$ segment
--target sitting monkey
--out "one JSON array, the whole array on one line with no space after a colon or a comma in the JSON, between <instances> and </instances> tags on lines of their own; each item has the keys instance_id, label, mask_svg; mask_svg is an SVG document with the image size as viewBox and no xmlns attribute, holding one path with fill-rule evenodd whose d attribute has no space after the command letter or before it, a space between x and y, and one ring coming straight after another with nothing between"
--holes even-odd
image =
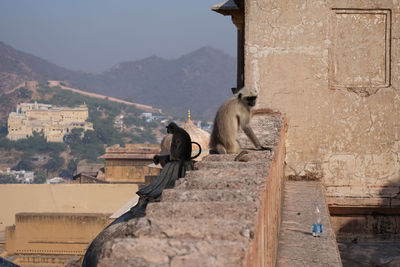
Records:
<instances>
[{"instance_id":1,"label":"sitting monkey","mask_svg":"<svg viewBox=\"0 0 400 267\"><path fill-rule=\"evenodd\" d=\"M271 148L262 146L249 124L252 115L251 110L256 105L257 92L248 88L243 87L231 98L224 103L219 109L214 120L214 125L210 140L210 154L230 154L239 153L241 150L239 143L237 140L238 132L240 127L258 150L271 150ZM235 93L235 90L231 90Z\"/></svg>"}]
</instances>

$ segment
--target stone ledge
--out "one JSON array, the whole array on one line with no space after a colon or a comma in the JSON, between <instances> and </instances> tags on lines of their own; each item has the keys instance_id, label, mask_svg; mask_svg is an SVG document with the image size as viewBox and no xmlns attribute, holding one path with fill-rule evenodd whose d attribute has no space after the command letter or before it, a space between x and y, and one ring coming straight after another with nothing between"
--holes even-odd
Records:
<instances>
[{"instance_id":1,"label":"stone ledge","mask_svg":"<svg viewBox=\"0 0 400 267\"><path fill-rule=\"evenodd\" d=\"M254 223L249 221L241 220L243 221L220 219L202 219L184 218L172 221L161 218L142 218L138 220L133 220L128 223L129 233L129 237L144 237L173 238L212 240L228 240L246 243L253 241L254 233L250 230L254 228ZM224 231L221 231L221 224L224 228ZM194 223L197 227L191 227ZM236 235L232 235L231 233L236 233Z\"/></svg>"},{"instance_id":2,"label":"stone ledge","mask_svg":"<svg viewBox=\"0 0 400 267\"><path fill-rule=\"evenodd\" d=\"M277 266L281 267L288 266L288 267L305 266L342 266L334 232L332 229L328 207L325 198L325 193L322 185L318 182L303 182L285 181L284 198L278 253ZM321 214L321 219L323 226L323 233L321 237L313 237L311 233L313 224L316 219L314 203L318 202Z\"/></svg>"},{"instance_id":3,"label":"stone ledge","mask_svg":"<svg viewBox=\"0 0 400 267\"><path fill-rule=\"evenodd\" d=\"M253 190L243 189L210 189L206 190L202 189L184 190L180 189L168 189L163 191L162 198L162 202L188 202L211 201L220 201L224 202L228 201L243 202L255 202L259 193L257 189Z\"/></svg>"},{"instance_id":4,"label":"stone ledge","mask_svg":"<svg viewBox=\"0 0 400 267\"><path fill-rule=\"evenodd\" d=\"M174 189L164 190L161 202L148 203L145 217L110 227L110 237L103 247L99 257L99 266L245 266L266 265L275 261L280 215L281 194L283 179L284 151L284 137L285 129L283 119L278 116L257 115L251 123L262 144L267 146L273 144L274 152L249 150L248 162L234 162L235 155L209 155L195 165L196 170L187 172L185 177L177 181ZM240 142L246 143L246 137L240 135Z\"/></svg>"},{"instance_id":5,"label":"stone ledge","mask_svg":"<svg viewBox=\"0 0 400 267\"><path fill-rule=\"evenodd\" d=\"M240 266L244 263L246 247L245 244L239 242L225 241L215 241L184 239L170 239L148 238L128 238L124 239L117 239L112 242L106 242L104 249L104 254L109 256L99 263L98 267L114 266Z\"/></svg>"},{"instance_id":6,"label":"stone ledge","mask_svg":"<svg viewBox=\"0 0 400 267\"><path fill-rule=\"evenodd\" d=\"M175 219L179 218L190 217L196 219L200 219L205 218L210 219L214 218L230 220L249 220L254 219L254 215L257 211L258 206L254 203L244 202L239 203L231 202L215 202L210 201L206 202L190 202L186 203L182 202L169 203L171 202L163 203L165 202L157 203L151 203L147 206L146 217L153 218Z\"/></svg>"}]
</instances>

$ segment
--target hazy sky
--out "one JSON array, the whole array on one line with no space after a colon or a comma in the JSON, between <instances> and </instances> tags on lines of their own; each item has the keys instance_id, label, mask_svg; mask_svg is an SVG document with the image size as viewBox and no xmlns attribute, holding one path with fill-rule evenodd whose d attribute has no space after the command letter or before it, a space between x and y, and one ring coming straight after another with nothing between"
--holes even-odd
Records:
<instances>
[{"instance_id":1,"label":"hazy sky","mask_svg":"<svg viewBox=\"0 0 400 267\"><path fill-rule=\"evenodd\" d=\"M141 59L154 54L166 58L175 58L204 46L210 46L222 49L228 54L235 55L236 45L236 33L235 28L230 19L210 10L211 6L224 0L69 0L0 0L0 40L19 50L38 56L64 67L75 70L81 70L93 72L101 72L120 62Z\"/></svg>"}]
</instances>

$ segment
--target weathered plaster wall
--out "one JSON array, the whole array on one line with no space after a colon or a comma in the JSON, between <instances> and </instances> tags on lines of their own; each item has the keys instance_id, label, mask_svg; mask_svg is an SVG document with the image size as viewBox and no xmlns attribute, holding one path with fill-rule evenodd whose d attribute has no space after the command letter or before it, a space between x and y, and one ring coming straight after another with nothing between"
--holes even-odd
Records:
<instances>
[{"instance_id":1,"label":"weathered plaster wall","mask_svg":"<svg viewBox=\"0 0 400 267\"><path fill-rule=\"evenodd\" d=\"M328 1L284 0L278 1L250 0L246 2L245 19L245 83L256 87L260 92L259 107L278 110L286 115L289 127L287 137L286 175L296 175L323 179L331 204L335 201L334 197L351 196L358 200L347 205L358 205L367 198L397 193L386 189L400 184L400 165L399 161L400 141L400 2L395 0L391 1ZM379 204L377 199L373 204Z\"/></svg>"}]
</instances>

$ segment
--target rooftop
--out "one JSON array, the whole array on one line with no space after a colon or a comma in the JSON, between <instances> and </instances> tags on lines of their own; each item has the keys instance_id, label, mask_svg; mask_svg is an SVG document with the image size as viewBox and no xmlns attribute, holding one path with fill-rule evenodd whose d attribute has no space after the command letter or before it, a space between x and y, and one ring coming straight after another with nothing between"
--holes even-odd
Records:
<instances>
[{"instance_id":1,"label":"rooftop","mask_svg":"<svg viewBox=\"0 0 400 267\"><path fill-rule=\"evenodd\" d=\"M126 144L125 148L118 145L116 145L106 148L106 153L98 158L106 159L151 159L157 154L161 151L160 144Z\"/></svg>"}]
</instances>

